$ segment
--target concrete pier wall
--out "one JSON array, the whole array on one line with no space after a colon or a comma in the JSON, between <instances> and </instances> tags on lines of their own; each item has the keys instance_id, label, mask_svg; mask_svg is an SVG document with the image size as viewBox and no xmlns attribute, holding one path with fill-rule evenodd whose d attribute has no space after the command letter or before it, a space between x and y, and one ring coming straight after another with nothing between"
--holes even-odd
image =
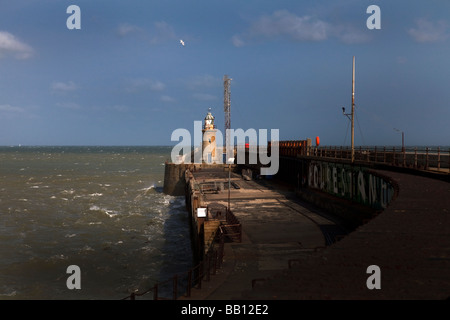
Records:
<instances>
[{"instance_id":1,"label":"concrete pier wall","mask_svg":"<svg viewBox=\"0 0 450 320\"><path fill-rule=\"evenodd\" d=\"M185 183L186 185L185 177L185 173L186 169L191 168L195 165L191 164L177 164L165 162L165 171L163 193L174 196L185 196Z\"/></svg>"},{"instance_id":2,"label":"concrete pier wall","mask_svg":"<svg viewBox=\"0 0 450 320\"><path fill-rule=\"evenodd\" d=\"M300 198L317 206L347 221L350 226L357 227L385 209L395 197L398 189L393 181L387 177L379 175L373 168L360 164L352 164L347 161L309 157L297 157L279 156L279 170L274 179L290 186ZM254 176L258 175L260 164L256 165L245 165L245 167L250 168L254 171Z\"/></svg>"}]
</instances>

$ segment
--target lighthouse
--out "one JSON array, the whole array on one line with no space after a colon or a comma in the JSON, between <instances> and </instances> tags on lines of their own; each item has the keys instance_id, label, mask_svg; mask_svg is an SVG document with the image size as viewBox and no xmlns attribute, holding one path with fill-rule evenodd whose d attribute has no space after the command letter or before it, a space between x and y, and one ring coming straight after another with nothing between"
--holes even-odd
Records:
<instances>
[{"instance_id":1,"label":"lighthouse","mask_svg":"<svg viewBox=\"0 0 450 320\"><path fill-rule=\"evenodd\" d=\"M214 124L214 117L211 113L211 108L209 108L206 116L204 120L204 123L202 131L203 136L202 147L202 156L203 154L202 162L209 164L218 163L219 155L217 149L217 145L216 136L217 130Z\"/></svg>"}]
</instances>

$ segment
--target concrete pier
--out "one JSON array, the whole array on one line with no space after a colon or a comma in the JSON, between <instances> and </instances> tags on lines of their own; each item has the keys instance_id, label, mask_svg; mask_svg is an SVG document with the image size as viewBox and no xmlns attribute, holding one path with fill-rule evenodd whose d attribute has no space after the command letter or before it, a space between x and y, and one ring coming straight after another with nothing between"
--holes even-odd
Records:
<instances>
[{"instance_id":1,"label":"concrete pier","mask_svg":"<svg viewBox=\"0 0 450 320\"><path fill-rule=\"evenodd\" d=\"M450 299L450 182L448 174L441 173L449 159L438 156L437 165L442 171L430 171L430 157L426 157L424 166L395 161L388 162L389 153L381 153L383 161L377 161L381 154L375 148L373 161L369 158L373 153L364 153L364 158L353 163L338 157L338 149L328 150L322 155L307 155L295 146L286 149L280 159L280 170L273 180L251 180L241 173L241 168L233 167L236 172L228 174L228 165L192 167L183 167L184 177L177 171L177 179L184 182L188 210L196 227L195 241L206 241L198 235L205 231L204 218L196 218L196 208L230 208L239 221L242 229L242 241L225 243L225 257L220 269L202 284L202 290L192 289L190 299L200 300L283 299ZM246 165L246 170L257 172L260 165ZM370 287L374 275L380 288ZM379 272L371 271L374 266Z\"/></svg>"},{"instance_id":2,"label":"concrete pier","mask_svg":"<svg viewBox=\"0 0 450 320\"><path fill-rule=\"evenodd\" d=\"M287 192L249 183L247 192L234 192L232 205L243 224L244 239L241 244L227 244L223 269L201 290L194 290L191 299L282 299L448 299L450 295L450 186L448 182L421 176L388 171L378 171L382 175L388 176L398 184L399 194L386 210L334 244L314 250L315 246L325 246L325 237L319 226L333 228L337 225L324 215L307 205L290 200ZM373 264L380 268L381 289L368 289L367 282L370 275L366 269ZM211 201L225 201L218 194L207 198Z\"/></svg>"},{"instance_id":3,"label":"concrete pier","mask_svg":"<svg viewBox=\"0 0 450 320\"><path fill-rule=\"evenodd\" d=\"M191 299L223 299L240 298L240 293L252 289L252 282L257 283L261 279L270 277L286 269L291 260L306 252L312 252L334 242L336 237L341 236L347 233L344 225L323 212L297 199L293 191L285 188L277 189L263 181L244 180L241 174L231 173L230 201L231 209L242 225L242 243L226 243L225 248L225 255L222 269L215 275L211 277L211 281L203 283L201 290L193 289ZM223 170L206 168L192 173L194 181L199 184L200 189L206 185L228 185L228 173ZM215 206L228 207L228 189L219 187L217 192L203 193L197 203L202 207Z\"/></svg>"}]
</instances>

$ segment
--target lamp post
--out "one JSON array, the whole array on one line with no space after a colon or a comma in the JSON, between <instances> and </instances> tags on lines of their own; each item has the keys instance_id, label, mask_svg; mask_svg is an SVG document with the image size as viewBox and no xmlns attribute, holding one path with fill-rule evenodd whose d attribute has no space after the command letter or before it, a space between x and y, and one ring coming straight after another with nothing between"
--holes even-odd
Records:
<instances>
[{"instance_id":1,"label":"lamp post","mask_svg":"<svg viewBox=\"0 0 450 320\"><path fill-rule=\"evenodd\" d=\"M404 132L398 129L394 128L394 130L400 133L401 131L402 137L402 150L403 154L405 152L404 137Z\"/></svg>"},{"instance_id":2,"label":"lamp post","mask_svg":"<svg viewBox=\"0 0 450 320\"><path fill-rule=\"evenodd\" d=\"M346 108L342 107L343 114L349 118L351 122L351 162L354 163L355 156L354 145L354 124L355 104L355 56L353 56L352 78L352 96L351 111L350 115L345 113L345 109Z\"/></svg>"},{"instance_id":3,"label":"lamp post","mask_svg":"<svg viewBox=\"0 0 450 320\"><path fill-rule=\"evenodd\" d=\"M228 213L230 210L230 199L231 181L231 164L234 163L234 157L229 157L231 158L228 158L229 169L228 186Z\"/></svg>"}]
</instances>

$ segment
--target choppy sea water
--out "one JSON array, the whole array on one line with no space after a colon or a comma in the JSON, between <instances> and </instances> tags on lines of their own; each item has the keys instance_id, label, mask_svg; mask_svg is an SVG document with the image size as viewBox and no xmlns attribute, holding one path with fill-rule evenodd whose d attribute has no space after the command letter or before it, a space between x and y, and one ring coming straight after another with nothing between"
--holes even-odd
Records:
<instances>
[{"instance_id":1,"label":"choppy sea water","mask_svg":"<svg viewBox=\"0 0 450 320\"><path fill-rule=\"evenodd\" d=\"M170 148L166 147L0 147L0 299L122 299L136 289L144 290L150 288L155 282L167 280L174 274L187 271L193 264L187 213L184 206L184 198L165 195L162 191L164 176L164 162L170 157ZM81 271L81 289L68 290L66 281L71 274L65 273L69 265L78 265Z\"/></svg>"}]
</instances>

